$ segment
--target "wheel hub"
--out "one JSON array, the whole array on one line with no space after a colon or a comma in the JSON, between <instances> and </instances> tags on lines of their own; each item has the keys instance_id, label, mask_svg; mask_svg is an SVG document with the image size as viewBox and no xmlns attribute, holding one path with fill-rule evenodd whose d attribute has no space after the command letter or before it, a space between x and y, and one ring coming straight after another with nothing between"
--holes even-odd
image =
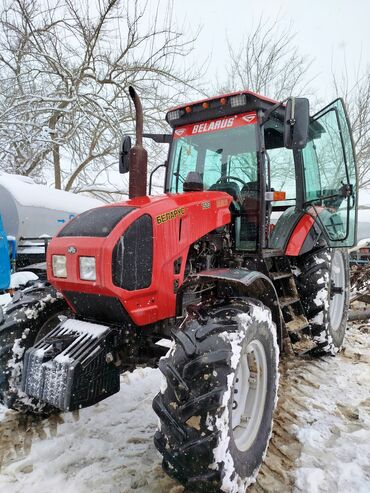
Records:
<instances>
[{"instance_id":1,"label":"wheel hub","mask_svg":"<svg viewBox=\"0 0 370 493\"><path fill-rule=\"evenodd\" d=\"M233 389L233 397L231 421L234 440L238 449L243 452L249 449L256 437L261 423L266 400L267 378L267 361L264 347L261 342L257 340L253 340L243 349L238 366L236 370Z\"/></svg>"},{"instance_id":2,"label":"wheel hub","mask_svg":"<svg viewBox=\"0 0 370 493\"><path fill-rule=\"evenodd\" d=\"M331 329L335 331L339 329L342 321L345 303L345 267L342 253L337 250L333 252L330 274L330 300L329 313Z\"/></svg>"}]
</instances>

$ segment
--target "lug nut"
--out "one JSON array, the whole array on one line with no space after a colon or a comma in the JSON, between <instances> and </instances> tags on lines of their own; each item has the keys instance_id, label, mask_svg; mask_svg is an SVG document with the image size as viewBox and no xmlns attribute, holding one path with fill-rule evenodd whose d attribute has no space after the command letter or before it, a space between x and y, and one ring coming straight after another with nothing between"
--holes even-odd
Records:
<instances>
[{"instance_id":1,"label":"lug nut","mask_svg":"<svg viewBox=\"0 0 370 493\"><path fill-rule=\"evenodd\" d=\"M112 353L110 352L106 354L106 361L108 364L114 361L114 358Z\"/></svg>"}]
</instances>

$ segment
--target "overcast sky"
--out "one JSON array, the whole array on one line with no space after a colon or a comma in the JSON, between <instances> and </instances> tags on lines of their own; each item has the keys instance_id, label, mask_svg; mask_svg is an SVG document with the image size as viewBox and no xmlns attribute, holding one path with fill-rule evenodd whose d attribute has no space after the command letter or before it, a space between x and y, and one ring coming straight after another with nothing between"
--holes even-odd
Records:
<instances>
[{"instance_id":1,"label":"overcast sky","mask_svg":"<svg viewBox=\"0 0 370 493\"><path fill-rule=\"evenodd\" d=\"M211 63L207 72L222 79L227 55L226 39L229 38L233 45L237 46L244 34L248 33L262 15L267 19L281 19L282 25L291 26L292 31L297 33L296 41L301 53L315 59L312 69L312 75L318 75L315 83L323 98L331 96L330 91L331 71L339 73L344 69L345 59L353 81L356 68L360 67L361 74L370 63L370 0L202 0L174 0L174 11L177 21L181 25L183 21L187 27L194 30L200 25L202 30L198 38L192 55L196 64L212 55Z\"/></svg>"},{"instance_id":2,"label":"overcast sky","mask_svg":"<svg viewBox=\"0 0 370 493\"><path fill-rule=\"evenodd\" d=\"M201 30L188 61L193 60L196 65L209 59L206 74L210 84L217 78L222 82L228 55L227 40L228 38L234 47L239 45L244 35L252 30L261 16L267 19L281 19L282 27L289 26L296 35L297 46L302 54L314 59L311 70L314 77L313 88L325 104L333 100L332 71L338 75L347 68L351 85L364 74L366 68L370 66L370 0L206 0L174 0L174 14L179 25L183 24L194 33L200 25ZM370 193L363 193L360 201L364 204L370 205Z\"/></svg>"}]
</instances>

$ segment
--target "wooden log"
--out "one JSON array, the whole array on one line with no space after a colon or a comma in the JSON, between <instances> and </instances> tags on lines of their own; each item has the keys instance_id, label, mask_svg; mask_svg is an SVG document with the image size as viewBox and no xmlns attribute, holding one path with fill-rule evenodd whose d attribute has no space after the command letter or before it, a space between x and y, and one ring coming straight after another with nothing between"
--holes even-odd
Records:
<instances>
[{"instance_id":1,"label":"wooden log","mask_svg":"<svg viewBox=\"0 0 370 493\"><path fill-rule=\"evenodd\" d=\"M348 315L348 321L362 320L366 320L369 319L370 321L370 309L358 309L356 310L349 310Z\"/></svg>"}]
</instances>

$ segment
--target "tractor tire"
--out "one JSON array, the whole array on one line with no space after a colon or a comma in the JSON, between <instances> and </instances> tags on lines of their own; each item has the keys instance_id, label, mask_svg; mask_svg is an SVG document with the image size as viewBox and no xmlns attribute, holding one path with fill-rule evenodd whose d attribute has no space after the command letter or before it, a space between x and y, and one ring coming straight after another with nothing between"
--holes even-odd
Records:
<instances>
[{"instance_id":1,"label":"tractor tire","mask_svg":"<svg viewBox=\"0 0 370 493\"><path fill-rule=\"evenodd\" d=\"M312 338L316 345L310 352L313 356L326 354L335 355L340 349L344 339L347 323L349 303L349 265L348 254L346 250L325 248L310 253L299 259L294 270L297 286L307 318L310 324Z\"/></svg>"},{"instance_id":2,"label":"tractor tire","mask_svg":"<svg viewBox=\"0 0 370 493\"><path fill-rule=\"evenodd\" d=\"M254 481L265 455L272 431L272 418L277 400L279 350L276 338L276 329L269 309L256 300L245 299L231 301L226 304L210 307L202 320L186 319L174 334L175 345L160 362L159 366L165 380L160 393L153 400L153 409L159 417L159 428L155 436L155 446L163 456L163 467L166 473L192 491L207 492L244 492L246 487Z\"/></svg>"},{"instance_id":3,"label":"tractor tire","mask_svg":"<svg viewBox=\"0 0 370 493\"><path fill-rule=\"evenodd\" d=\"M24 394L20 389L22 378L23 359L25 351L54 328L63 316L70 315L66 302L54 288L46 282L42 282L24 290L17 292L10 303L5 308L5 312L0 323L0 403L9 408L23 412L45 415L52 413L53 409Z\"/></svg>"}]
</instances>

